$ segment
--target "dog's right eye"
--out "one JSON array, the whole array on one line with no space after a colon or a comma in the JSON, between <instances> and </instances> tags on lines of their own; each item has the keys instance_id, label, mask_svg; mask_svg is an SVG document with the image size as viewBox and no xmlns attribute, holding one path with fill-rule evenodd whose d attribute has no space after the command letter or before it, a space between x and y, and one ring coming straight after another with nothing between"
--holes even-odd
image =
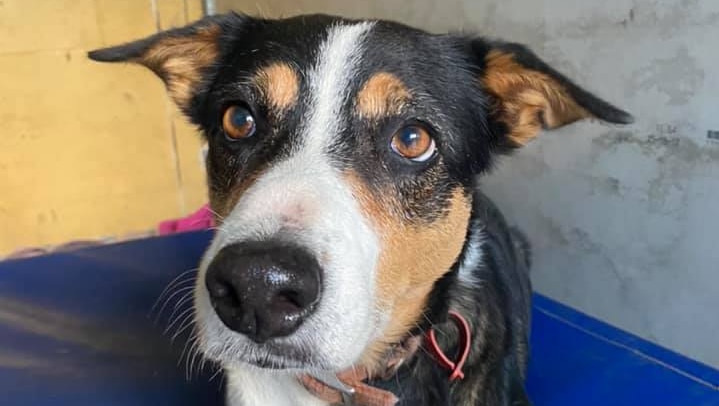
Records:
<instances>
[{"instance_id":1,"label":"dog's right eye","mask_svg":"<svg viewBox=\"0 0 719 406\"><path fill-rule=\"evenodd\" d=\"M255 119L249 110L239 105L233 105L226 109L223 115L222 124L223 130L227 138L231 141L235 141L251 137L255 133L256 127Z\"/></svg>"}]
</instances>

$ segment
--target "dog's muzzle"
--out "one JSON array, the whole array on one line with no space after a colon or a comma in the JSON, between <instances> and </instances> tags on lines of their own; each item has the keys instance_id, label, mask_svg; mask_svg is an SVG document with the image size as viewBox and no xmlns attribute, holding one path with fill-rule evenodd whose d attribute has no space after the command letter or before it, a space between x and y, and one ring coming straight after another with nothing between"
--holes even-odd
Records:
<instances>
[{"instance_id":1,"label":"dog's muzzle","mask_svg":"<svg viewBox=\"0 0 719 406\"><path fill-rule=\"evenodd\" d=\"M321 290L321 268L315 257L304 248L286 242L272 241L252 241L232 244L222 248L209 265L205 279L212 306L220 319L228 328L244 335L257 343L261 343L273 338L291 335L315 309L320 300Z\"/></svg>"}]
</instances>

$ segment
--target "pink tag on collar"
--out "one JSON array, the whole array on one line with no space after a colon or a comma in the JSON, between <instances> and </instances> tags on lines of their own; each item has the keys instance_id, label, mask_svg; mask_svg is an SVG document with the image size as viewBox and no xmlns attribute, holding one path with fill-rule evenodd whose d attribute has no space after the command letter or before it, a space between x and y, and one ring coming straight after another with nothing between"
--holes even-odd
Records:
<instances>
[{"instance_id":1,"label":"pink tag on collar","mask_svg":"<svg viewBox=\"0 0 719 406\"><path fill-rule=\"evenodd\" d=\"M429 329L426 334L426 341L428 344L428 349L438 363L444 368L451 372L448 379L452 381L465 378L462 369L466 361L471 348L471 333L469 325L465 318L461 314L451 309L448 314L459 329L460 339L459 347L460 349L459 358L455 361L450 360L440 347L436 339L435 330Z\"/></svg>"}]
</instances>

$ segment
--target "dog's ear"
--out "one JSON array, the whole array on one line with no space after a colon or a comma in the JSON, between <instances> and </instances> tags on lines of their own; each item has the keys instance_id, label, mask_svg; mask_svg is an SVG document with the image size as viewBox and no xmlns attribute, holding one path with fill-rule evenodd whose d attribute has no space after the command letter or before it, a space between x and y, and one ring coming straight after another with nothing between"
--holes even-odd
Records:
<instances>
[{"instance_id":1,"label":"dog's ear","mask_svg":"<svg viewBox=\"0 0 719 406\"><path fill-rule=\"evenodd\" d=\"M480 82L484 90L491 97L490 112L490 119L499 125L506 134L509 145L515 147L524 145L535 137L543 129L554 129L574 122L581 119L592 118L611 123L626 124L633 122L632 116L595 96L575 84L566 77L549 66L524 45L499 42L492 42L476 39L472 41L472 52L479 68Z\"/></svg>"},{"instance_id":2,"label":"dog's ear","mask_svg":"<svg viewBox=\"0 0 719 406\"><path fill-rule=\"evenodd\" d=\"M143 39L117 46L92 51L87 54L90 59L102 62L131 62L145 66L153 71L165 82L169 94L181 109L186 110L195 91L203 79L204 73L216 63L220 55L220 38L223 32L239 26L247 17L235 14L216 17L207 17L187 26L162 32Z\"/></svg>"}]
</instances>

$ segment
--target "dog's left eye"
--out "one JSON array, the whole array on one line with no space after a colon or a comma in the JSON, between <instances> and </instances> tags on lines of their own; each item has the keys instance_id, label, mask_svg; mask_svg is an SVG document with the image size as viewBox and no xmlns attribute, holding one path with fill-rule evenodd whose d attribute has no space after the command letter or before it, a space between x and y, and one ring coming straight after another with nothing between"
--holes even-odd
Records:
<instances>
[{"instance_id":1,"label":"dog's left eye","mask_svg":"<svg viewBox=\"0 0 719 406\"><path fill-rule=\"evenodd\" d=\"M417 162L425 162L434 157L436 150L436 145L434 140L427 129L419 125L409 125L402 128L393 135L391 142L391 149L396 153L404 158Z\"/></svg>"},{"instance_id":2,"label":"dog's left eye","mask_svg":"<svg viewBox=\"0 0 719 406\"><path fill-rule=\"evenodd\" d=\"M233 105L226 109L223 115L222 124L223 129L226 136L229 140L234 141L250 137L255 134L256 126L255 119L249 110L239 105Z\"/></svg>"}]
</instances>

